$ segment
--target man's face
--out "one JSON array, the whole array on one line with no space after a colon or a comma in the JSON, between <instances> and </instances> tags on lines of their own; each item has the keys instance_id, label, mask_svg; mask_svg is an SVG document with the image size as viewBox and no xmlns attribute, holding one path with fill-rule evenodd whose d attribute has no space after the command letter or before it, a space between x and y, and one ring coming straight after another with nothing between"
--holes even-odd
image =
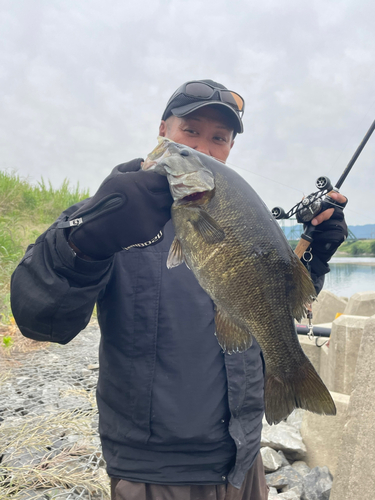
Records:
<instances>
[{"instance_id":1,"label":"man's face","mask_svg":"<svg viewBox=\"0 0 375 500\"><path fill-rule=\"evenodd\" d=\"M226 160L234 143L233 136L233 131L226 116L218 110L209 106L205 106L185 116L180 118L173 116L169 117L166 121L162 121L159 130L159 135L165 137L203 153L213 157L225 163Z\"/></svg>"}]
</instances>

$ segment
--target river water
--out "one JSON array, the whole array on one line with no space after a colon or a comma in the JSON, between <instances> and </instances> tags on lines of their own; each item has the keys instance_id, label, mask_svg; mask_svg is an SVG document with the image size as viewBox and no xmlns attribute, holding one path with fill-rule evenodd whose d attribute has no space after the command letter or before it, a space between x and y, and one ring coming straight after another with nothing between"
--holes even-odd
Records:
<instances>
[{"instance_id":1,"label":"river water","mask_svg":"<svg viewBox=\"0 0 375 500\"><path fill-rule=\"evenodd\" d=\"M329 264L331 269L330 273L326 275L324 289L330 291L338 296L351 297L354 293L368 291L375 291L375 257L333 257Z\"/></svg>"}]
</instances>

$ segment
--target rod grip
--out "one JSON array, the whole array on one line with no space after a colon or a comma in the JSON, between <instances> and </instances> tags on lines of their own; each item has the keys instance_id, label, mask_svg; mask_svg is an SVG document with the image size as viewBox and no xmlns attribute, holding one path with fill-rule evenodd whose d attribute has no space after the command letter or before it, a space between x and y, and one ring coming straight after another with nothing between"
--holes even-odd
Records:
<instances>
[{"instance_id":1,"label":"rod grip","mask_svg":"<svg viewBox=\"0 0 375 500\"><path fill-rule=\"evenodd\" d=\"M294 251L299 258L302 258L303 255L309 247L311 243L311 241L309 241L303 238L304 235L302 235L300 240L297 245Z\"/></svg>"}]
</instances>

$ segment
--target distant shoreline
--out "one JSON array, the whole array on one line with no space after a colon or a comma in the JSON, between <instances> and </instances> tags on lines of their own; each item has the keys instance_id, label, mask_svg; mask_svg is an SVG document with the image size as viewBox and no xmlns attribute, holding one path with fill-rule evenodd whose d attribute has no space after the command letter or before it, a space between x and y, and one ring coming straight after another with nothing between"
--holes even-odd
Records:
<instances>
[{"instance_id":1,"label":"distant shoreline","mask_svg":"<svg viewBox=\"0 0 375 500\"><path fill-rule=\"evenodd\" d=\"M348 264L366 266L375 266L375 256L372 254L362 254L355 256L347 253L341 252L337 252L332 258L329 263L331 265L339 265Z\"/></svg>"},{"instance_id":2,"label":"distant shoreline","mask_svg":"<svg viewBox=\"0 0 375 500\"><path fill-rule=\"evenodd\" d=\"M375 258L375 255L370 253L367 253L359 254L355 256L350 253L346 252L338 251L334 254L334 257L342 257L359 258L364 257Z\"/></svg>"}]
</instances>

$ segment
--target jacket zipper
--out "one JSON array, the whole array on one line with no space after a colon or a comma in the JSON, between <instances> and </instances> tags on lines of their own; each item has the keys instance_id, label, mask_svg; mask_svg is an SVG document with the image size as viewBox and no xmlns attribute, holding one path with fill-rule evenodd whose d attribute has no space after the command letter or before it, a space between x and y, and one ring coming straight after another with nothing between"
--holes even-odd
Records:
<instances>
[{"instance_id":1,"label":"jacket zipper","mask_svg":"<svg viewBox=\"0 0 375 500\"><path fill-rule=\"evenodd\" d=\"M100 213L106 210L114 207L118 205L122 202L122 198L116 197L118 198L113 198L107 201L99 207L99 211L96 206L84 213L83 213L81 217L73 219L69 221L69 227L75 227L80 225L84 222L87 222L96 217Z\"/></svg>"}]
</instances>

